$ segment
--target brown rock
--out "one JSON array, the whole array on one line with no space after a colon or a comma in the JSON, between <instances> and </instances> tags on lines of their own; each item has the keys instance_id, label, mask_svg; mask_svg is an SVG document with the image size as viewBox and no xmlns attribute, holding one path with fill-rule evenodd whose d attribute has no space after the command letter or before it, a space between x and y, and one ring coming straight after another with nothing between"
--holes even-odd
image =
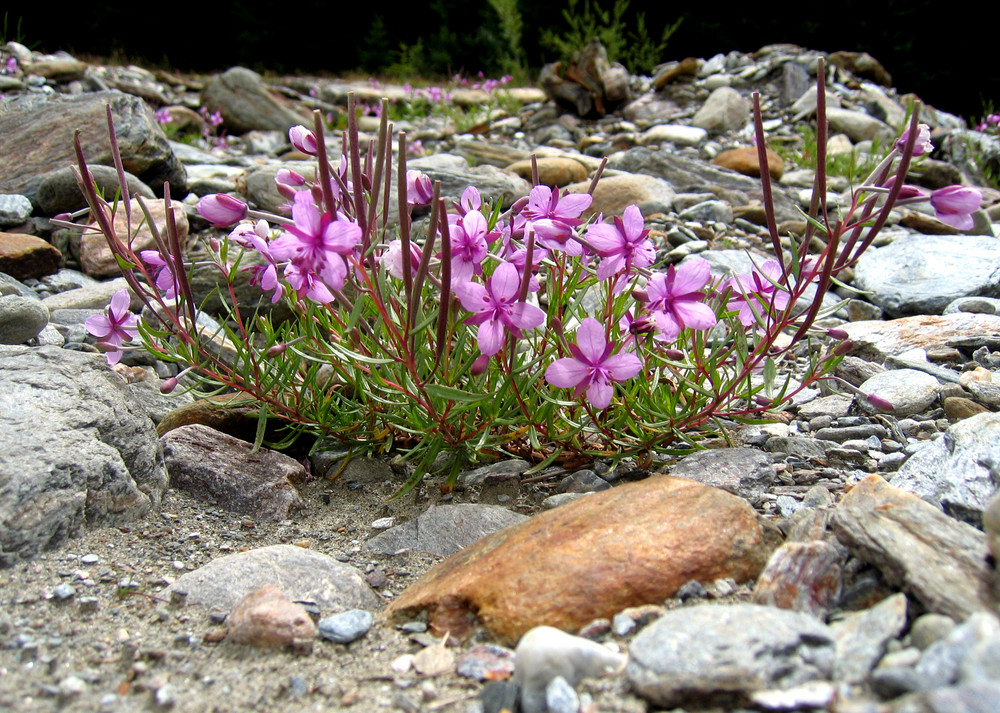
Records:
<instances>
[{"instance_id":1,"label":"brown rock","mask_svg":"<svg viewBox=\"0 0 1000 713\"><path fill-rule=\"evenodd\" d=\"M0 232L0 271L20 280L43 277L57 272L62 263L63 257L59 250L43 239L30 235Z\"/></svg>"},{"instance_id":2,"label":"brown rock","mask_svg":"<svg viewBox=\"0 0 1000 713\"><path fill-rule=\"evenodd\" d=\"M617 175L604 177L600 180L593 194L593 204L584 212L584 217L591 217L603 212L605 217L620 216L629 205L636 204L644 216L659 212L670 212L675 193L667 182L654 176L622 173ZM568 185L567 190L573 193L585 193L590 187L589 181Z\"/></svg>"},{"instance_id":3,"label":"brown rock","mask_svg":"<svg viewBox=\"0 0 1000 713\"><path fill-rule=\"evenodd\" d=\"M653 90L659 90L668 84L674 82L683 77L693 77L697 75L700 63L697 57L689 57L677 62L668 64L664 69L659 72L652 82Z\"/></svg>"},{"instance_id":4,"label":"brown rock","mask_svg":"<svg viewBox=\"0 0 1000 713\"><path fill-rule=\"evenodd\" d=\"M955 235L960 233L961 231L941 221L934 217L918 211L905 211L900 223L902 225L925 235Z\"/></svg>"},{"instance_id":5,"label":"brown rock","mask_svg":"<svg viewBox=\"0 0 1000 713\"><path fill-rule=\"evenodd\" d=\"M267 648L281 648L316 638L317 629L307 611L302 605L291 602L280 588L272 584L266 584L251 592L235 605L229 617L228 635L232 642Z\"/></svg>"},{"instance_id":6,"label":"brown rock","mask_svg":"<svg viewBox=\"0 0 1000 713\"><path fill-rule=\"evenodd\" d=\"M172 430L161 438L171 487L185 490L200 498L215 501L224 509L266 520L279 521L287 518L291 511L303 509L304 504L291 482L305 479L305 469L301 463L285 455L263 448L254 451L253 445L202 425L188 425Z\"/></svg>"},{"instance_id":7,"label":"brown rock","mask_svg":"<svg viewBox=\"0 0 1000 713\"><path fill-rule=\"evenodd\" d=\"M530 629L541 624L572 631L595 619L611 616L628 607L661 602L693 578L708 583L724 577L742 582L759 575L778 537L774 529L758 518L748 503L721 490L680 478L657 476L595 494L538 515L524 523L491 535L444 561L399 596L385 613L389 617L412 616L427 609L433 630L467 636L476 625L483 625L503 642L513 642Z\"/></svg>"},{"instance_id":8,"label":"brown rock","mask_svg":"<svg viewBox=\"0 0 1000 713\"><path fill-rule=\"evenodd\" d=\"M841 557L834 545L822 541L806 542L789 542L774 552L755 586L752 597L752 602L811 614L822 619L841 593Z\"/></svg>"},{"instance_id":9,"label":"brown rock","mask_svg":"<svg viewBox=\"0 0 1000 713\"><path fill-rule=\"evenodd\" d=\"M748 176L757 177L761 176L761 171L757 149L753 147L743 147L722 152L713 160L713 164L721 166ZM775 180L779 180L783 176L784 166L782 158L776 153L770 149L766 149L769 174Z\"/></svg>"},{"instance_id":10,"label":"brown rock","mask_svg":"<svg viewBox=\"0 0 1000 713\"><path fill-rule=\"evenodd\" d=\"M81 236L80 251L81 270L87 275L98 278L117 277L121 271L103 234L88 231ZM146 221L141 207L137 201L132 201L131 206L133 238L132 247L137 254L140 250L156 249L156 243ZM163 201L146 201L147 207L160 235L166 239L166 213ZM188 231L188 221L182 206L178 203L172 203L172 210L182 246L186 242ZM117 234L123 241L128 240L128 225L123 208L115 217L114 226Z\"/></svg>"},{"instance_id":11,"label":"brown rock","mask_svg":"<svg viewBox=\"0 0 1000 713\"><path fill-rule=\"evenodd\" d=\"M962 397L946 397L943 401L943 406L947 417L949 421L956 422L989 410L984 406L970 399Z\"/></svg>"},{"instance_id":12,"label":"brown rock","mask_svg":"<svg viewBox=\"0 0 1000 713\"><path fill-rule=\"evenodd\" d=\"M862 78L869 79L883 86L892 87L892 77L876 59L866 52L837 51L829 55L828 61L835 66L842 68Z\"/></svg>"},{"instance_id":13,"label":"brown rock","mask_svg":"<svg viewBox=\"0 0 1000 713\"><path fill-rule=\"evenodd\" d=\"M926 610L963 620L976 611L991 611L996 605L990 590L992 574L986 560L988 552L985 535L970 525L954 519L915 495L895 488L876 474L861 481L848 492L834 513L832 528L838 539L853 555L879 569L888 583L902 588L922 603Z\"/></svg>"},{"instance_id":14,"label":"brown rock","mask_svg":"<svg viewBox=\"0 0 1000 713\"><path fill-rule=\"evenodd\" d=\"M170 431L183 425L201 424L239 439L252 442L255 438L260 405L245 394L239 393L229 393L216 395L185 404L169 412L161 421L157 428L158 435L163 436Z\"/></svg>"},{"instance_id":15,"label":"brown rock","mask_svg":"<svg viewBox=\"0 0 1000 713\"><path fill-rule=\"evenodd\" d=\"M539 182L542 185L562 187L572 183L585 181L588 174L587 168L580 162L570 158L558 157L545 157L536 159L537 163ZM511 171L528 181L532 181L532 164L530 159L518 161L507 166L507 170Z\"/></svg>"}]
</instances>

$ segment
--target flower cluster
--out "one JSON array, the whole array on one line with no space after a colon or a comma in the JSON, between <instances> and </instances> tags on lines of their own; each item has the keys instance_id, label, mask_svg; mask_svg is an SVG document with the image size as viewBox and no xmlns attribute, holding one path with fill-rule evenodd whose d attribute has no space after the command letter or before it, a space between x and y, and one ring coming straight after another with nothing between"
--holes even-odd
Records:
<instances>
[{"instance_id":1,"label":"flower cluster","mask_svg":"<svg viewBox=\"0 0 1000 713\"><path fill-rule=\"evenodd\" d=\"M291 128L288 141L298 150L316 157L318 170L313 181L286 169L275 177L277 189L288 202L290 217L263 216L230 195L202 197L198 210L212 225L229 229L210 241L212 261L222 279L219 292L233 300L222 330L238 356L226 362L197 324L197 310L179 240L169 230L156 249L135 253L115 232L108 207L86 184L82 187L94 212L131 285L159 322L154 328L131 320L117 295L106 316L94 321L92 332L112 352L138 331L163 354L190 366L210 384L245 392L262 402L262 417L276 416L300 429L333 436L353 447L377 450L399 445L415 462L418 481L443 448L470 458L501 451L549 463L563 454L637 455L698 438L690 433L719 417L755 418L829 373L844 352L843 345L816 356L798 386L776 384L777 367L796 345L826 332L813 328L823 296L836 272L851 265L874 238L897 197L921 198L897 183L911 157L930 150L922 136L905 137L858 192L841 221L826 224L832 248L810 256L806 239L790 262L777 234L772 235L775 256L746 273L729 277L713 275L708 262L694 255L677 264L663 265L639 207L632 205L616 216L592 215L593 196L539 185L508 207L493 203L471 186L450 206L430 176L406 169L405 135L396 153L385 133L364 159L358 136L356 103L351 99L343 157L337 166L329 163L319 113L313 129ZM286 300L293 319L275 324L257 303L241 309L234 283L244 274L274 302ZM964 193L936 192L927 198L943 215L958 215L969 207ZM815 297L801 310L805 289L815 282ZM406 183L388 190L387 175ZM381 132L387 132L388 118L383 110Z\"/></svg>"}]
</instances>

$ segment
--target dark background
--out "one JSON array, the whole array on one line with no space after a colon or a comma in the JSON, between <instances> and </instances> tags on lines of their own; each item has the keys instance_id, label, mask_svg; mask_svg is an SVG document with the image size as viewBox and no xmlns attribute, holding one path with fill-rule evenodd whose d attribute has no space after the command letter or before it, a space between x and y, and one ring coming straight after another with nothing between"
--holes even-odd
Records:
<instances>
[{"instance_id":1,"label":"dark background","mask_svg":"<svg viewBox=\"0 0 1000 713\"><path fill-rule=\"evenodd\" d=\"M46 3L23 3L8 11L1 39L18 39L34 49L50 52L60 50L180 70L217 71L241 64L261 72L342 74L354 70L381 74L400 58L401 46L423 45L417 68L430 78L460 71L501 75L502 42L495 14L487 0L438 0L400 4L299 0L283 3L248 2L177 4L128 4L98 1L69 5L56 12ZM968 119L981 117L987 104L1000 108L1000 61L996 56L996 22L982 14L985 6L961 8L944 3L920 0L880 2L802 3L799 10L776 11L777 4L735 3L725 10L717 3L701 3L705 8L634 0L625 19L633 28L635 11L643 11L650 34L657 38L663 27L683 15L683 22L668 42L662 62L692 56L707 58L734 50L752 52L767 44L788 43L829 52L841 50L870 52L891 74L900 93L914 92L929 104ZM558 59L553 49L540 45L540 28L565 29L564 0L541 2L520 0L525 57L534 74L544 62ZM613 0L602 0L608 10Z\"/></svg>"}]
</instances>

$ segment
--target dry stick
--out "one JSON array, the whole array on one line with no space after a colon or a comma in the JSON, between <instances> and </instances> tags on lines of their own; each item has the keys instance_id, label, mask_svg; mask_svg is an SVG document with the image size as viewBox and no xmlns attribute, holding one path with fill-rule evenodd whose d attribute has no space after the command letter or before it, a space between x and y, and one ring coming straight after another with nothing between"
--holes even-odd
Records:
<instances>
[{"instance_id":1,"label":"dry stick","mask_svg":"<svg viewBox=\"0 0 1000 713\"><path fill-rule=\"evenodd\" d=\"M361 178L362 174L360 156L358 148L359 142L359 133L356 112L356 98L354 92L349 92L348 97L348 125L347 129L350 152L349 160L351 168L351 175L353 182L355 217L362 231L362 255L367 254L369 247L369 236L367 228L367 218L365 211L364 186Z\"/></svg>"},{"instance_id":2,"label":"dry stick","mask_svg":"<svg viewBox=\"0 0 1000 713\"><path fill-rule=\"evenodd\" d=\"M113 116L110 104L106 104L106 113L113 159L119 181L120 191L125 208L126 214L126 229L131 241L132 230L131 221L130 198L126 176L121 158L113 121Z\"/></svg>"},{"instance_id":3,"label":"dry stick","mask_svg":"<svg viewBox=\"0 0 1000 713\"><path fill-rule=\"evenodd\" d=\"M826 183L826 163L825 158L828 127L826 119L826 98L825 91L826 77L824 60L820 58L817 64L817 162L816 173L810 203L802 246L800 246L800 258L804 258L816 229L814 221L818 219L821 198L823 200L824 218L826 218L826 205L825 201ZM823 159L819 158L822 153Z\"/></svg>"},{"instance_id":4,"label":"dry stick","mask_svg":"<svg viewBox=\"0 0 1000 713\"><path fill-rule=\"evenodd\" d=\"M325 137L320 110L313 110L314 125L317 147L317 161L323 201L327 211L332 215L335 211L335 203L330 182L330 168L325 143Z\"/></svg>"},{"instance_id":5,"label":"dry stick","mask_svg":"<svg viewBox=\"0 0 1000 713\"><path fill-rule=\"evenodd\" d=\"M437 207L440 212L439 222L441 226L442 241L441 264L441 293L437 329L437 346L434 372L444 360L445 377L447 381L448 358L450 350L447 332L451 294L451 249L450 236L446 208L443 199L439 199Z\"/></svg>"},{"instance_id":6,"label":"dry stick","mask_svg":"<svg viewBox=\"0 0 1000 713\"><path fill-rule=\"evenodd\" d=\"M594 193L601 177L608 162L608 158L606 155L600 163L590 184L587 193L591 195Z\"/></svg>"},{"instance_id":7,"label":"dry stick","mask_svg":"<svg viewBox=\"0 0 1000 713\"><path fill-rule=\"evenodd\" d=\"M407 201L406 164L406 132L400 131L398 137L397 205L400 227L400 240L402 248L402 265L405 301L407 311L406 320L408 334L411 322L410 318L414 308L412 296L413 292L412 258L411 251L411 214Z\"/></svg>"}]
</instances>

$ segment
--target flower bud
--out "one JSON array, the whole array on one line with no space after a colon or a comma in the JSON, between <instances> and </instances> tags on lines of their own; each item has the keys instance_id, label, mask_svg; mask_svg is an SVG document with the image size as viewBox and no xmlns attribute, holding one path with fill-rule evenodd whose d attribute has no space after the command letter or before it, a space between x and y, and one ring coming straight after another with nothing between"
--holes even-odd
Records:
<instances>
[{"instance_id":1,"label":"flower bud","mask_svg":"<svg viewBox=\"0 0 1000 713\"><path fill-rule=\"evenodd\" d=\"M303 153L314 156L318 153L316 135L300 124L289 129L289 138L290 142L294 148Z\"/></svg>"},{"instance_id":2,"label":"flower bud","mask_svg":"<svg viewBox=\"0 0 1000 713\"><path fill-rule=\"evenodd\" d=\"M177 387L178 383L178 379L175 377L170 377L162 382L159 388L160 392L164 394L169 394Z\"/></svg>"},{"instance_id":3,"label":"flower bud","mask_svg":"<svg viewBox=\"0 0 1000 713\"><path fill-rule=\"evenodd\" d=\"M209 240L209 246L212 251L217 253L220 248L220 244L217 238L213 236Z\"/></svg>"},{"instance_id":4,"label":"flower bud","mask_svg":"<svg viewBox=\"0 0 1000 713\"><path fill-rule=\"evenodd\" d=\"M684 355L682 351L675 349L664 349L664 355L669 359L675 360L675 361L683 359Z\"/></svg>"},{"instance_id":5,"label":"flower bud","mask_svg":"<svg viewBox=\"0 0 1000 713\"><path fill-rule=\"evenodd\" d=\"M934 148L931 142L929 125L923 124L918 124L916 138L914 142L912 157L918 157L930 153ZM907 141L909 137L909 128L903 132L901 137L896 141L895 145L900 151L904 150Z\"/></svg>"},{"instance_id":6,"label":"flower bud","mask_svg":"<svg viewBox=\"0 0 1000 713\"><path fill-rule=\"evenodd\" d=\"M852 340L847 339L837 345L833 352L835 356L845 356L851 352L854 348L854 344Z\"/></svg>"},{"instance_id":7,"label":"flower bud","mask_svg":"<svg viewBox=\"0 0 1000 713\"><path fill-rule=\"evenodd\" d=\"M893 411L895 408L893 404L887 400L874 394L868 394L866 397L867 402L881 411Z\"/></svg>"},{"instance_id":8,"label":"flower bud","mask_svg":"<svg viewBox=\"0 0 1000 713\"><path fill-rule=\"evenodd\" d=\"M844 330L837 328L831 328L827 330L827 334L830 338L840 340L844 340L849 338L849 334Z\"/></svg>"},{"instance_id":9,"label":"flower bud","mask_svg":"<svg viewBox=\"0 0 1000 713\"><path fill-rule=\"evenodd\" d=\"M470 369L470 373L474 376L478 376L485 372L491 357L489 355L481 354L474 362Z\"/></svg>"},{"instance_id":10,"label":"flower bud","mask_svg":"<svg viewBox=\"0 0 1000 713\"><path fill-rule=\"evenodd\" d=\"M287 343L283 343L272 346L264 353L268 357L274 357L279 356L286 351L288 346Z\"/></svg>"},{"instance_id":11,"label":"flower bud","mask_svg":"<svg viewBox=\"0 0 1000 713\"><path fill-rule=\"evenodd\" d=\"M232 196L225 194L210 194L202 197L198 204L199 214L214 226L219 228L230 227L247 216L248 206L242 201Z\"/></svg>"}]
</instances>

